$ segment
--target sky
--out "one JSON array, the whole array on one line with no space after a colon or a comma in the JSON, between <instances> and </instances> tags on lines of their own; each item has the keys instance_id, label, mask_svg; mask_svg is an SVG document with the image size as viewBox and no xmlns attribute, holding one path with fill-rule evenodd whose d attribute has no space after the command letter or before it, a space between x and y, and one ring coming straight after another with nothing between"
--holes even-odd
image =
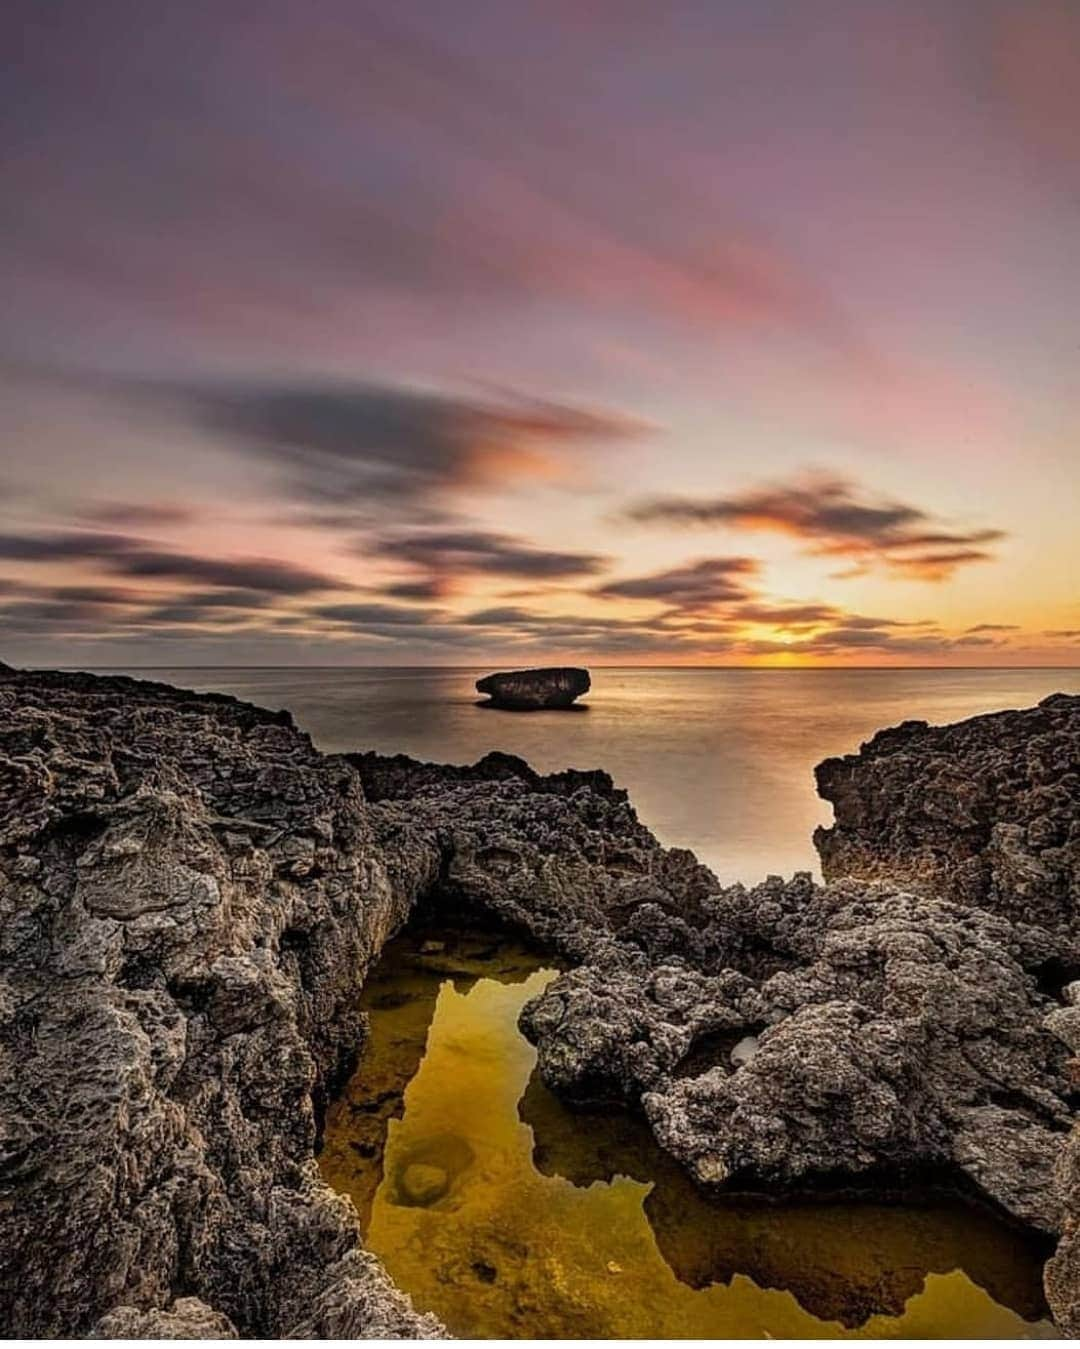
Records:
<instances>
[{"instance_id":1,"label":"sky","mask_svg":"<svg viewBox=\"0 0 1080 1349\"><path fill-rule=\"evenodd\" d=\"M1071 0L365 0L12 0L3 19L0 247L0 661L39 665L1074 665L1080 663L1077 515L1080 504L1080 5Z\"/></svg>"}]
</instances>

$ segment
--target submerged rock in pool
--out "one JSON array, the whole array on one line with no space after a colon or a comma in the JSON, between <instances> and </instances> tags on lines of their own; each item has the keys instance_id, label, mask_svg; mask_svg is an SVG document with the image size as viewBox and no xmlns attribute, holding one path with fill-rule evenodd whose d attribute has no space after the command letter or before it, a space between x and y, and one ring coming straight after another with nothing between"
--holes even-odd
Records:
<instances>
[{"instance_id":1,"label":"submerged rock in pool","mask_svg":"<svg viewBox=\"0 0 1080 1349\"><path fill-rule=\"evenodd\" d=\"M477 691L489 696L492 705L515 710L565 709L570 707L576 698L588 692L591 684L589 672L585 669L570 667L547 668L496 673L478 680L476 684Z\"/></svg>"},{"instance_id":2,"label":"submerged rock in pool","mask_svg":"<svg viewBox=\"0 0 1080 1349\"><path fill-rule=\"evenodd\" d=\"M400 1187L403 1198L418 1206L426 1206L435 1202L445 1194L449 1187L449 1178L445 1170L434 1165L422 1163L413 1163L406 1168L401 1176Z\"/></svg>"}]
</instances>

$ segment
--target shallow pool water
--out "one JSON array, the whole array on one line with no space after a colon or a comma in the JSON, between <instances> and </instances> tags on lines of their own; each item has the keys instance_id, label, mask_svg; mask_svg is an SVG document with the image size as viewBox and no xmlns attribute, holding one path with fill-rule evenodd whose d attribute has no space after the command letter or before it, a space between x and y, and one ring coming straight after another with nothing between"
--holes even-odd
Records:
<instances>
[{"instance_id":1,"label":"shallow pool water","mask_svg":"<svg viewBox=\"0 0 1080 1349\"><path fill-rule=\"evenodd\" d=\"M901 1207L853 1202L707 1202L652 1142L646 1126L630 1116L571 1113L545 1089L534 1072L535 1052L517 1029L518 1011L555 975L539 958L508 942L431 932L402 937L390 945L363 992L371 1033L352 1081L328 1112L321 1167L328 1182L354 1199L370 1247L419 1309L435 1312L454 1333L468 1337L1025 1337L1051 1335L1041 1295L1041 1255L1017 1233L984 1212L942 1201Z\"/></svg>"}]
</instances>

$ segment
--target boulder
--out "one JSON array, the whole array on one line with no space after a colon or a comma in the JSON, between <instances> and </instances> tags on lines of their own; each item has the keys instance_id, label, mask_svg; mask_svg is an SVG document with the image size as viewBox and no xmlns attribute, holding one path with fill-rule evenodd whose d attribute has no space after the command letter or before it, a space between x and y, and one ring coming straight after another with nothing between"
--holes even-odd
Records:
<instances>
[{"instance_id":1,"label":"boulder","mask_svg":"<svg viewBox=\"0 0 1080 1349\"><path fill-rule=\"evenodd\" d=\"M476 686L478 692L489 696L491 704L513 710L540 710L563 709L570 707L577 698L589 691L591 682L588 670L571 667L553 667L491 674L477 681Z\"/></svg>"}]
</instances>

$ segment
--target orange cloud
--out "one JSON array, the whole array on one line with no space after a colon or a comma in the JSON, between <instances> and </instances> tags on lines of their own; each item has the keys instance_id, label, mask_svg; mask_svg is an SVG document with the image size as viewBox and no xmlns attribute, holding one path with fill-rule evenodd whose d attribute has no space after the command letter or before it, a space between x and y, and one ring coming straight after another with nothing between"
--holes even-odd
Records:
<instances>
[{"instance_id":1,"label":"orange cloud","mask_svg":"<svg viewBox=\"0 0 1080 1349\"><path fill-rule=\"evenodd\" d=\"M848 480L822 473L807 473L792 482L767 485L722 498L654 497L641 501L628 512L629 519L642 523L774 531L802 539L811 554L852 560L851 575L879 564L893 574L929 581L944 580L960 566L993 557L987 546L1004 538L1003 531L990 528L960 530L943 527L925 510L899 501L870 497Z\"/></svg>"}]
</instances>

